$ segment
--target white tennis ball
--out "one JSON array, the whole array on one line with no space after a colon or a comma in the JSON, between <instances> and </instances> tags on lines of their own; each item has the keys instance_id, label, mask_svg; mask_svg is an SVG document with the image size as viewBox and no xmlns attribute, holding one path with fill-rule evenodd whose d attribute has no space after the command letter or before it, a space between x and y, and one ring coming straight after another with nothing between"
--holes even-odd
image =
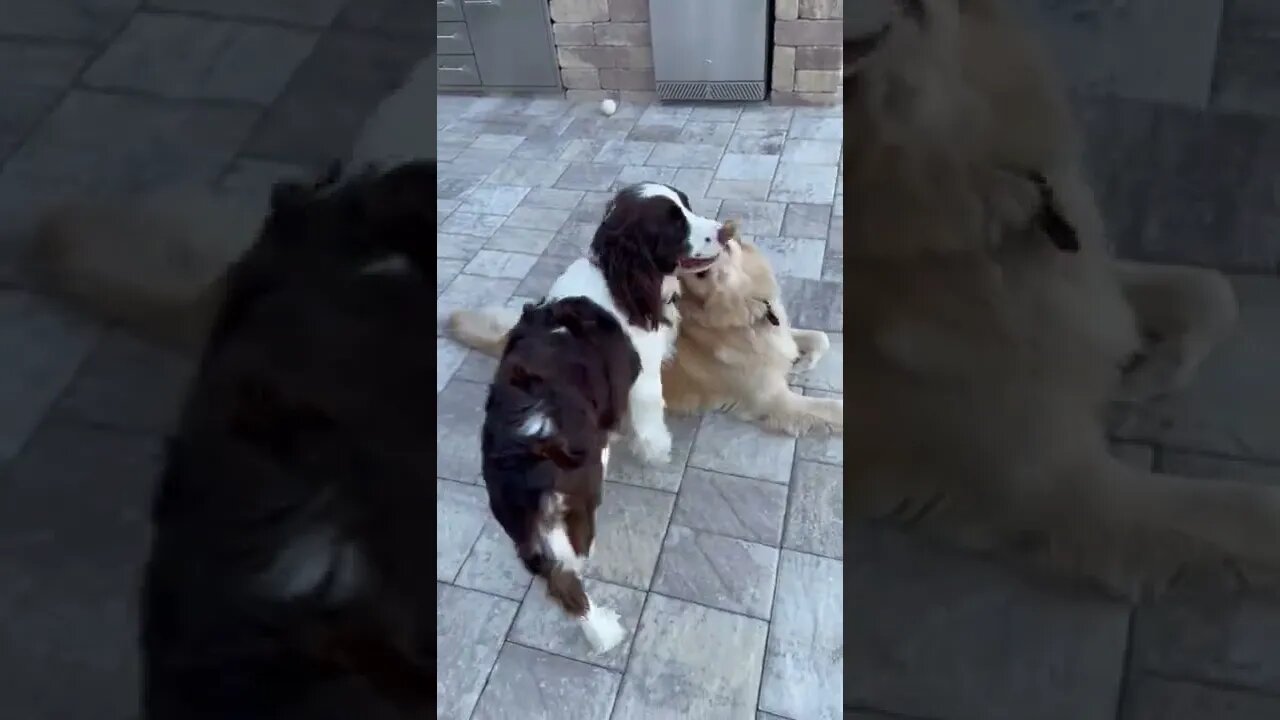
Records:
<instances>
[{"instance_id":1,"label":"white tennis ball","mask_svg":"<svg viewBox=\"0 0 1280 720\"><path fill-rule=\"evenodd\" d=\"M617 110L617 103L612 99L606 99L602 100L599 108L603 114L607 116L612 116Z\"/></svg>"}]
</instances>

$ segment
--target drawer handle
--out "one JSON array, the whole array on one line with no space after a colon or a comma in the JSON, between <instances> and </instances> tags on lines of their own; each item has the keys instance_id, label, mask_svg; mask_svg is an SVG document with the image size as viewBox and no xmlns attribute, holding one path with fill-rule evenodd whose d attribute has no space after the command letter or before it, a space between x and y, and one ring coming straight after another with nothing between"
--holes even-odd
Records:
<instances>
[{"instance_id":1,"label":"drawer handle","mask_svg":"<svg viewBox=\"0 0 1280 720\"><path fill-rule=\"evenodd\" d=\"M437 6L449 7L453 5L453 0L437 0Z\"/></svg>"},{"instance_id":2,"label":"drawer handle","mask_svg":"<svg viewBox=\"0 0 1280 720\"><path fill-rule=\"evenodd\" d=\"M453 40L458 38L460 36L456 33L448 35L437 35L437 40Z\"/></svg>"},{"instance_id":3,"label":"drawer handle","mask_svg":"<svg viewBox=\"0 0 1280 720\"><path fill-rule=\"evenodd\" d=\"M484 6L499 6L500 4L499 0L463 0L463 5Z\"/></svg>"},{"instance_id":4,"label":"drawer handle","mask_svg":"<svg viewBox=\"0 0 1280 720\"><path fill-rule=\"evenodd\" d=\"M438 66L438 71L451 72L469 72L469 69L465 67L458 67Z\"/></svg>"}]
</instances>

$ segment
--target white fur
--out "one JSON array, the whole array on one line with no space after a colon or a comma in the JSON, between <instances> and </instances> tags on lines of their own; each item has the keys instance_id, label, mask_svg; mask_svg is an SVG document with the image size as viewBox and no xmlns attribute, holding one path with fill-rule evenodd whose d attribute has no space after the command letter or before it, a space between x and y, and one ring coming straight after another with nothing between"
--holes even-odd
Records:
<instances>
[{"instance_id":1,"label":"white fur","mask_svg":"<svg viewBox=\"0 0 1280 720\"><path fill-rule=\"evenodd\" d=\"M620 623L617 613L610 609L598 606L588 598L588 612L578 621L588 642L596 654L606 653L616 647L626 635L626 631Z\"/></svg>"},{"instance_id":2,"label":"white fur","mask_svg":"<svg viewBox=\"0 0 1280 720\"><path fill-rule=\"evenodd\" d=\"M555 281L547 294L548 300L579 296L589 299L616 317L625 330L640 359L641 371L629 394L629 426L632 444L641 459L652 464L664 464L669 458L672 440L664 419L660 372L662 363L674 346L676 327L664 325L651 331L631 325L614 301L602 272L588 258L581 258L572 263Z\"/></svg>"},{"instance_id":3,"label":"white fur","mask_svg":"<svg viewBox=\"0 0 1280 720\"><path fill-rule=\"evenodd\" d=\"M717 238L722 225L718 221L695 214L681 202L679 195L669 186L658 183L642 183L637 190L640 197L666 197L682 210L690 227L688 241L690 257L701 259L711 259L718 257L722 247Z\"/></svg>"},{"instance_id":4,"label":"white fur","mask_svg":"<svg viewBox=\"0 0 1280 720\"><path fill-rule=\"evenodd\" d=\"M561 523L557 523L542 539L545 548L548 553L559 565L576 574L581 574L585 564L585 557L576 554L568 537L565 526Z\"/></svg>"},{"instance_id":5,"label":"white fur","mask_svg":"<svg viewBox=\"0 0 1280 720\"><path fill-rule=\"evenodd\" d=\"M519 433L527 437L537 437L542 438L551 436L555 431L555 423L540 407L536 406L522 422L519 429Z\"/></svg>"},{"instance_id":6,"label":"white fur","mask_svg":"<svg viewBox=\"0 0 1280 720\"><path fill-rule=\"evenodd\" d=\"M352 596L359 589L364 577L363 559L357 547L348 541L339 539L336 530L328 528L297 535L281 548L270 566L259 578L260 587L266 594L279 599L295 599L314 595L327 580L328 584L323 600L333 603L338 603Z\"/></svg>"}]
</instances>

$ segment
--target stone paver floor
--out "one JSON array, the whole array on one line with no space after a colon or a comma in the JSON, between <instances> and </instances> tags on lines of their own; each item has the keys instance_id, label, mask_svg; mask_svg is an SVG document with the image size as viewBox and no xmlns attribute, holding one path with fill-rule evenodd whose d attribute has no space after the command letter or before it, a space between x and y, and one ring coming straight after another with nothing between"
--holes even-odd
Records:
<instances>
[{"instance_id":1,"label":"stone paver floor","mask_svg":"<svg viewBox=\"0 0 1280 720\"><path fill-rule=\"evenodd\" d=\"M842 445L836 437L783 438L721 415L668 419L677 442L668 466L647 468L616 448L599 517L597 547L588 568L588 592L619 611L630 634L622 647L594 657L576 627L533 585L489 511L479 476L479 432L483 402L495 363L442 337L438 346L438 695L441 718L572 717L579 720L674 718L739 720L760 717L819 720L841 716L844 648L843 595ZM826 362L795 381L809 393L838 396L842 391L842 235L838 172L842 135L840 109L795 109L766 106L624 104L612 118L600 115L595 104L573 104L562 100L440 97L439 101L438 270L441 315L460 307L524 302L542 295L562 269L585 250L608 198L624 184L644 180L667 182L685 191L699 214L739 220L745 233L770 255L797 325L830 331L834 347Z\"/></svg>"}]
</instances>

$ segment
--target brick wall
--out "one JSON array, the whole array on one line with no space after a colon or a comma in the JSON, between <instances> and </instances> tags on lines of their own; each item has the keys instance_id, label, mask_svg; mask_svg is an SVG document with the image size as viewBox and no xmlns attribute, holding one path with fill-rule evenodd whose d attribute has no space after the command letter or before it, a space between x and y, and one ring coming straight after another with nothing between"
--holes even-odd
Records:
<instances>
[{"instance_id":1,"label":"brick wall","mask_svg":"<svg viewBox=\"0 0 1280 720\"><path fill-rule=\"evenodd\" d=\"M570 99L600 99L607 96L628 100L652 100L655 86L649 23L648 0L550 0L550 14L562 80Z\"/></svg>"},{"instance_id":2,"label":"brick wall","mask_svg":"<svg viewBox=\"0 0 1280 720\"><path fill-rule=\"evenodd\" d=\"M839 103L843 95L842 80L843 0L775 0L775 15L771 99L774 104L813 105L827 105Z\"/></svg>"},{"instance_id":3,"label":"brick wall","mask_svg":"<svg viewBox=\"0 0 1280 720\"><path fill-rule=\"evenodd\" d=\"M652 100L655 86L649 19L648 0L550 0L550 12L561 75L568 98L592 100L608 96L628 100ZM775 14L771 101L776 104L836 104L842 96L841 74L844 0L775 0Z\"/></svg>"}]
</instances>

